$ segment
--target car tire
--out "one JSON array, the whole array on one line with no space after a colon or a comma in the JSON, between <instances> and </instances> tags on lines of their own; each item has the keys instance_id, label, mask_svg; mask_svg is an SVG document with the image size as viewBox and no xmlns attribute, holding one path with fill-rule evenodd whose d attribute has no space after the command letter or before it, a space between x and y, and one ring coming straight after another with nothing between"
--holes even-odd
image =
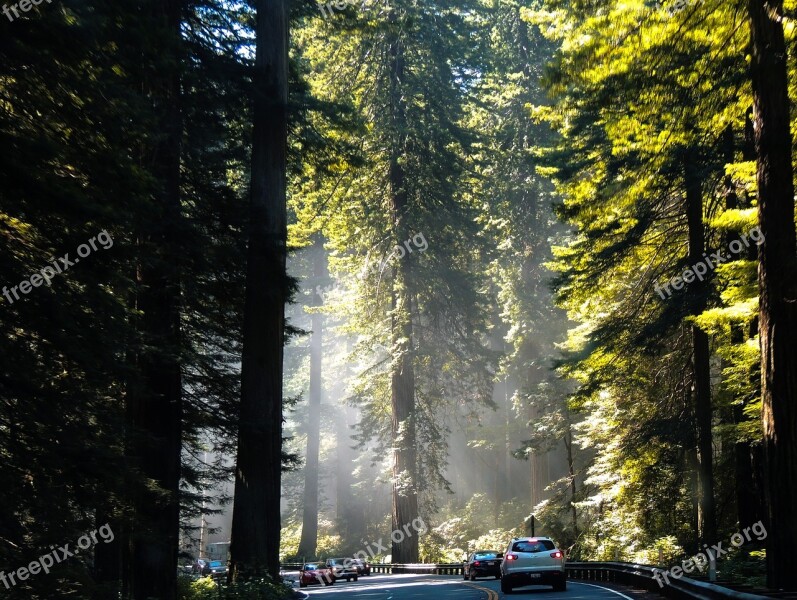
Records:
<instances>
[{"instance_id":1,"label":"car tire","mask_svg":"<svg viewBox=\"0 0 797 600\"><path fill-rule=\"evenodd\" d=\"M502 578L501 581L501 592L505 594L511 594L513 590L513 587L506 580Z\"/></svg>"},{"instance_id":2,"label":"car tire","mask_svg":"<svg viewBox=\"0 0 797 600\"><path fill-rule=\"evenodd\" d=\"M468 580L468 575L463 567L463 580Z\"/></svg>"},{"instance_id":3,"label":"car tire","mask_svg":"<svg viewBox=\"0 0 797 600\"><path fill-rule=\"evenodd\" d=\"M358 576L354 576L353 580L356 582L358 581Z\"/></svg>"},{"instance_id":4,"label":"car tire","mask_svg":"<svg viewBox=\"0 0 797 600\"><path fill-rule=\"evenodd\" d=\"M566 591L567 587L567 581L563 581L553 584L553 590L558 592L562 592Z\"/></svg>"}]
</instances>

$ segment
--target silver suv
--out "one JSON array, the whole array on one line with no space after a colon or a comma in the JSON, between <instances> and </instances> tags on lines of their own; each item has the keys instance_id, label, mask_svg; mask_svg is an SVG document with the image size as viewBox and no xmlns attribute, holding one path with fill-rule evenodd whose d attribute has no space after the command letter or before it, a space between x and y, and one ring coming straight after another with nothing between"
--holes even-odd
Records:
<instances>
[{"instance_id":1,"label":"silver suv","mask_svg":"<svg viewBox=\"0 0 797 600\"><path fill-rule=\"evenodd\" d=\"M330 569L335 580L342 579L346 579L347 582L351 580L358 581L358 572L354 563L354 559L348 558L330 558L326 560L326 567Z\"/></svg>"},{"instance_id":2,"label":"silver suv","mask_svg":"<svg viewBox=\"0 0 797 600\"><path fill-rule=\"evenodd\" d=\"M565 561L564 554L549 537L523 537L512 539L508 546L501 564L501 592L510 594L514 588L530 585L552 585L555 591L566 591Z\"/></svg>"}]
</instances>

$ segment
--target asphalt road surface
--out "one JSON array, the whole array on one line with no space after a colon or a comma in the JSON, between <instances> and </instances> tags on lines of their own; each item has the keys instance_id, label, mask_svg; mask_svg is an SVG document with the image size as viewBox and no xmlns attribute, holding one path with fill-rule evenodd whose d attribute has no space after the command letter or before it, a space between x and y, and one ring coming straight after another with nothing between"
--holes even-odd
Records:
<instances>
[{"instance_id":1,"label":"asphalt road surface","mask_svg":"<svg viewBox=\"0 0 797 600\"><path fill-rule=\"evenodd\" d=\"M474 582L464 581L460 576L410 575L373 575L369 577L360 577L358 582L340 580L328 587L310 586L301 590L308 595L311 600L317 598L323 600L346 600L350 598L366 600L417 600L422 599L445 600L496 600L507 598L538 600L642 600L655 597L639 591L586 583L569 580L567 592L553 592L550 586L530 586L514 590L512 594L504 594L500 592L500 581L493 579L480 579Z\"/></svg>"}]
</instances>

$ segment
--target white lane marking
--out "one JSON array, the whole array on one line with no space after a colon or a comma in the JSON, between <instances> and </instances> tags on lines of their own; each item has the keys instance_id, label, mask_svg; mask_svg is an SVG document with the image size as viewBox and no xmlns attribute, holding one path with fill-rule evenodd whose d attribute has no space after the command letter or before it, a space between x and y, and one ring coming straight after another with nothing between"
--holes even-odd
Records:
<instances>
[{"instance_id":1,"label":"white lane marking","mask_svg":"<svg viewBox=\"0 0 797 600\"><path fill-rule=\"evenodd\" d=\"M616 594L627 600L634 600L628 596L617 591L603 586L592 584L583 583L577 582L570 580L569 583L587 586L594 587L606 590Z\"/></svg>"}]
</instances>

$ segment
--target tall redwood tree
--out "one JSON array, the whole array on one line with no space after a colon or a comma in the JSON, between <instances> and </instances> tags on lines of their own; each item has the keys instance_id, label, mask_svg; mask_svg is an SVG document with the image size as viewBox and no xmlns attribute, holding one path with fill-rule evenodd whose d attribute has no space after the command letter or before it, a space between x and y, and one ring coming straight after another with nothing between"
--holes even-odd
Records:
<instances>
[{"instance_id":1,"label":"tall redwood tree","mask_svg":"<svg viewBox=\"0 0 797 600\"><path fill-rule=\"evenodd\" d=\"M768 584L774 588L797 589L797 553L793 547L797 535L797 345L793 342L797 337L797 243L794 220L794 199L786 47L784 37L782 0L749 0L748 7L751 24L751 72L754 106L754 135L757 158L757 174L760 228L766 240L760 245L759 264L760 316L759 328L761 359L766 498L769 522L767 544Z\"/></svg>"},{"instance_id":2,"label":"tall redwood tree","mask_svg":"<svg viewBox=\"0 0 797 600\"><path fill-rule=\"evenodd\" d=\"M257 0L256 53L254 74L254 103L250 214L242 359L242 379L238 450L235 477L235 493L231 540L231 577L235 579L269 576L276 580L279 575L280 511L281 472L284 320L284 307L287 295L286 252L287 236L286 169L288 81L288 21L287 0Z\"/></svg>"}]
</instances>

